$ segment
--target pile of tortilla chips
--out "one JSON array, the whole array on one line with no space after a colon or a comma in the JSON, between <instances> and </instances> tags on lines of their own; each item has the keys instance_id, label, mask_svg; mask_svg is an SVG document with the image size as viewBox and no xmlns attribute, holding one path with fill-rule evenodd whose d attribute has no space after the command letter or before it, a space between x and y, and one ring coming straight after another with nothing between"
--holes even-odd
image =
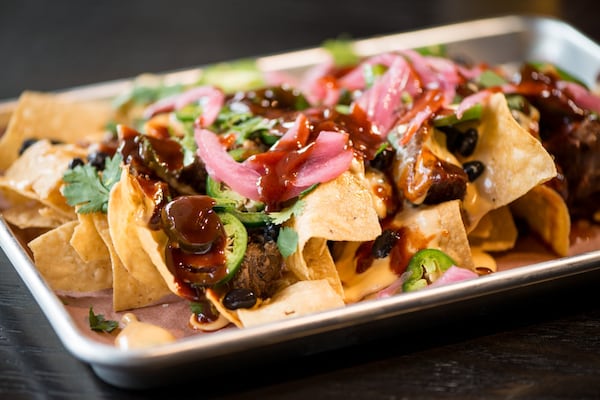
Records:
<instances>
[{"instance_id":1,"label":"pile of tortilla chips","mask_svg":"<svg viewBox=\"0 0 600 400\"><path fill-rule=\"evenodd\" d=\"M87 293L111 289L114 311L123 311L156 304L177 290L174 279L165 263L166 234L148 229L144 223L152 203L124 168L121 179L111 190L107 213L81 214L67 204L61 193L62 177L71 159L86 156L88 144L99 140L104 133L104 126L113 117L110 105L102 103L75 103L54 95L27 92L22 95L0 144L0 190L7 205L3 211L4 220L20 229L38 229L44 232L28 243L36 267L52 289L62 293ZM445 150L444 136L433 132L430 146L441 158L460 164L475 158L487 166L482 176L469 186L465 201L454 200L431 206L405 207L394 217L394 226L402 227L420 241L409 245L412 253L423 247L439 248L449 254L461 267L471 269L482 266L494 271L496 267L490 253L512 249L518 238L513 216L524 217L560 256L568 251L569 215L563 201L542 185L557 174L552 158L534 138L513 119L503 94L495 94L486 101L479 127L480 143L469 158L458 160ZM216 293L208 289L207 294L218 310L237 326L244 327L338 307L365 299L400 279L389 267L389 257L379 259L364 273L356 272L356 251L360 244L376 239L382 231L374 199L367 182L363 165L355 162L351 169L334 180L320 185L306 196L303 211L285 224L298 232L298 249L286 261L287 274L278 293L251 309L227 310ZM19 149L24 139L40 139L20 155Z\"/></svg>"}]
</instances>

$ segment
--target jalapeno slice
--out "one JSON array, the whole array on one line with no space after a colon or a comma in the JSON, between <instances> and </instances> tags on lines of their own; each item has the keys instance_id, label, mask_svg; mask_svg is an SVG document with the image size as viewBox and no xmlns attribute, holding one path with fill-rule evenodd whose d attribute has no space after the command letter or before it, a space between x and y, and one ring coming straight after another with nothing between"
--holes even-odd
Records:
<instances>
[{"instance_id":1,"label":"jalapeno slice","mask_svg":"<svg viewBox=\"0 0 600 400\"><path fill-rule=\"evenodd\" d=\"M217 213L223 225L227 242L225 246L226 268L226 274L224 278L218 282L220 284L229 281L235 274L238 270L243 260L246 251L248 240L248 235L246 229L240 220L230 213L221 211Z\"/></svg>"},{"instance_id":2,"label":"jalapeno slice","mask_svg":"<svg viewBox=\"0 0 600 400\"><path fill-rule=\"evenodd\" d=\"M447 270L453 265L457 265L455 261L443 251L436 249L421 249L410 259L407 269L407 277L402 287L403 292L409 292L418 290L424 288L437 279Z\"/></svg>"},{"instance_id":3,"label":"jalapeno slice","mask_svg":"<svg viewBox=\"0 0 600 400\"><path fill-rule=\"evenodd\" d=\"M257 211L243 211L239 208L242 208L247 199L235 192L223 187L222 184L209 177L208 176L206 188L207 194L215 200L215 209L226 211L238 218L245 226L252 227L257 227L266 225L271 219L266 213Z\"/></svg>"},{"instance_id":4,"label":"jalapeno slice","mask_svg":"<svg viewBox=\"0 0 600 400\"><path fill-rule=\"evenodd\" d=\"M206 181L206 191L209 196L217 200L217 203L231 207L238 207L243 205L245 198L237 193L233 191L223 187L222 183L216 181L209 176Z\"/></svg>"}]
</instances>

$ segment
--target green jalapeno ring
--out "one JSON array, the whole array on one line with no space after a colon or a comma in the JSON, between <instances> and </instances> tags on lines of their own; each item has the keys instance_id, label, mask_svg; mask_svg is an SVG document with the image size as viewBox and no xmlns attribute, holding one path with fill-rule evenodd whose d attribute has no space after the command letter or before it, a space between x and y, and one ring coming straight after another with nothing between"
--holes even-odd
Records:
<instances>
[{"instance_id":1,"label":"green jalapeno ring","mask_svg":"<svg viewBox=\"0 0 600 400\"><path fill-rule=\"evenodd\" d=\"M438 249L431 248L420 250L413 255L407 267L407 277L402 286L403 292L409 292L418 290L424 288L437 279L447 270L453 265L456 265L456 262L444 252Z\"/></svg>"},{"instance_id":2,"label":"green jalapeno ring","mask_svg":"<svg viewBox=\"0 0 600 400\"><path fill-rule=\"evenodd\" d=\"M206 187L207 194L214 199L216 203L214 208L217 210L227 211L228 213L232 214L246 226L251 227L259 227L265 225L272 220L266 213L259 211L242 211L243 206L247 199L235 192L226 188L220 183L209 177L208 176ZM255 203L258 208L264 206L263 204Z\"/></svg>"},{"instance_id":3,"label":"green jalapeno ring","mask_svg":"<svg viewBox=\"0 0 600 400\"><path fill-rule=\"evenodd\" d=\"M230 280L238 270L242 263L247 248L248 238L247 230L240 220L230 213L221 211L217 211L225 232L227 242L225 247L226 269L226 276L217 283L222 284Z\"/></svg>"}]
</instances>

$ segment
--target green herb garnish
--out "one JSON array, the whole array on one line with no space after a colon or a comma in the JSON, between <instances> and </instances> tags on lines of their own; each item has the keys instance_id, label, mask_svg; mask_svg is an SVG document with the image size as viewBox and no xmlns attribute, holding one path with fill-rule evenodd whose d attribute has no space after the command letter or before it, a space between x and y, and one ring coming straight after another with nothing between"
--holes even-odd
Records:
<instances>
[{"instance_id":1,"label":"green herb garnish","mask_svg":"<svg viewBox=\"0 0 600 400\"><path fill-rule=\"evenodd\" d=\"M289 227L281 227L277 241L277 245L280 252L285 258L291 255L296 251L298 243L298 235L296 231ZM293 216L298 216L302 213L305 206L305 201L301 200L297 200L293 205L281 211L269 213L268 215L271 219L272 224L280 225L289 220ZM312 189L317 185L313 185Z\"/></svg>"},{"instance_id":2,"label":"green herb garnish","mask_svg":"<svg viewBox=\"0 0 600 400\"><path fill-rule=\"evenodd\" d=\"M267 134L278 121L274 119L269 119L258 116L254 116L248 112L237 112L225 107L219 114L215 123L215 126L218 131L225 133L232 132L236 134L237 138L236 143L241 144L246 140L258 136L266 145L272 145L280 137Z\"/></svg>"},{"instance_id":3,"label":"green herb garnish","mask_svg":"<svg viewBox=\"0 0 600 400\"><path fill-rule=\"evenodd\" d=\"M445 57L447 57L447 49L445 45L441 44L436 44L438 45L423 46L425 47L416 48L415 51L424 56Z\"/></svg>"},{"instance_id":4,"label":"green herb garnish","mask_svg":"<svg viewBox=\"0 0 600 400\"><path fill-rule=\"evenodd\" d=\"M478 83L485 88L493 87L502 85L506 83L505 79L495 72L491 70L484 70L478 78Z\"/></svg>"},{"instance_id":5,"label":"green herb garnish","mask_svg":"<svg viewBox=\"0 0 600 400\"><path fill-rule=\"evenodd\" d=\"M265 84L264 78L254 59L242 59L236 61L225 63L220 63L209 66L203 69L201 78L197 84L206 85L212 85L220 88L227 93L232 93L238 91L245 91L259 88Z\"/></svg>"},{"instance_id":6,"label":"green herb garnish","mask_svg":"<svg viewBox=\"0 0 600 400\"><path fill-rule=\"evenodd\" d=\"M83 214L101 211L106 214L110 191L114 185L120 178L122 156L117 152L114 157L105 159L105 169L100 173L91 164L85 164L66 171L63 176L63 179L66 184L62 189L62 193L69 205L74 206L80 206L76 211Z\"/></svg>"},{"instance_id":7,"label":"green herb garnish","mask_svg":"<svg viewBox=\"0 0 600 400\"><path fill-rule=\"evenodd\" d=\"M190 302L189 307L190 305L190 310L193 314L200 315L204 314L204 310L205 304L197 302Z\"/></svg>"},{"instance_id":8,"label":"green herb garnish","mask_svg":"<svg viewBox=\"0 0 600 400\"><path fill-rule=\"evenodd\" d=\"M287 208L277 212L272 212L268 214L274 224L278 225L282 224L288 220L293 216L299 216L302 212L305 206L305 202L301 200L297 200L293 205Z\"/></svg>"},{"instance_id":9,"label":"green herb garnish","mask_svg":"<svg viewBox=\"0 0 600 400\"><path fill-rule=\"evenodd\" d=\"M566 70L559 67L551 63L546 62L534 61L530 61L529 64L533 66L537 70L543 73L548 73L548 71L555 73L560 79L565 81L577 83L578 84L589 90L588 86L580 79Z\"/></svg>"},{"instance_id":10,"label":"green herb garnish","mask_svg":"<svg viewBox=\"0 0 600 400\"><path fill-rule=\"evenodd\" d=\"M334 60L334 64L338 67L342 67L351 66L357 64L360 58L354 51L352 41L345 38L340 38L336 39L330 39L325 41L322 45L323 48L328 51Z\"/></svg>"},{"instance_id":11,"label":"green herb garnish","mask_svg":"<svg viewBox=\"0 0 600 400\"><path fill-rule=\"evenodd\" d=\"M182 92L184 88L180 84L168 86L161 84L154 86L148 86L136 84L130 91L124 93L113 100L112 104L114 108L119 109L128 104L144 105L149 104L163 98Z\"/></svg>"},{"instance_id":12,"label":"green herb garnish","mask_svg":"<svg viewBox=\"0 0 600 400\"><path fill-rule=\"evenodd\" d=\"M118 322L113 320L106 320L102 314L95 314L92 307L90 307L88 317L90 329L94 331L105 332L110 333L118 327Z\"/></svg>"},{"instance_id":13,"label":"green herb garnish","mask_svg":"<svg viewBox=\"0 0 600 400\"><path fill-rule=\"evenodd\" d=\"M283 257L287 257L293 254L297 250L298 242L298 236L297 232L293 229L289 227L281 227L277 240L277 245L279 250Z\"/></svg>"},{"instance_id":14,"label":"green herb garnish","mask_svg":"<svg viewBox=\"0 0 600 400\"><path fill-rule=\"evenodd\" d=\"M371 87L374 83L376 79L384 74L387 70L387 66L380 64L371 65L366 63L363 68L363 72L365 80L366 86Z\"/></svg>"}]
</instances>

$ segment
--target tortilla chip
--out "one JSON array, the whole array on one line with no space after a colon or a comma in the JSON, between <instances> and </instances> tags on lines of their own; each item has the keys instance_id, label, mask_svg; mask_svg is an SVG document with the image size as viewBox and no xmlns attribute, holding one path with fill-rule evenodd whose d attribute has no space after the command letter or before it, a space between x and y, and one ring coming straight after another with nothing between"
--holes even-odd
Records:
<instances>
[{"instance_id":1,"label":"tortilla chip","mask_svg":"<svg viewBox=\"0 0 600 400\"><path fill-rule=\"evenodd\" d=\"M133 278L149 288L167 294L169 290L161 274L144 248L138 233L138 226L147 222L139 217L144 200L144 194L131 185L130 177L126 168L124 168L120 181L113 186L109 198L107 215L110 235L115 251L124 267Z\"/></svg>"},{"instance_id":2,"label":"tortilla chip","mask_svg":"<svg viewBox=\"0 0 600 400\"><path fill-rule=\"evenodd\" d=\"M68 205L64 196L60 193L60 189L64 182L62 178L71 160L76 157L85 158L87 153L85 149L72 145L52 145L48 140L40 140L28 148L6 171L4 176L0 177L0 188L5 194L10 191L15 192L24 197L39 201L46 206L54 209L70 220L76 219L74 208ZM10 193L6 194L10 201Z\"/></svg>"},{"instance_id":3,"label":"tortilla chip","mask_svg":"<svg viewBox=\"0 0 600 400\"><path fill-rule=\"evenodd\" d=\"M312 238L307 241L302 250L294 253L286 260L286 264L291 271L301 280L311 280L324 279L328 281L333 289L341 296L343 296L343 288L334 262L329 251L327 244L327 240L320 238Z\"/></svg>"},{"instance_id":4,"label":"tortilla chip","mask_svg":"<svg viewBox=\"0 0 600 400\"><path fill-rule=\"evenodd\" d=\"M112 288L112 271L110 259L107 252L107 257L88 262L82 259L72 246L68 244L79 221L72 221L39 236L27 244L32 251L35 265L51 288L56 291L79 292L89 292Z\"/></svg>"},{"instance_id":5,"label":"tortilla chip","mask_svg":"<svg viewBox=\"0 0 600 400\"><path fill-rule=\"evenodd\" d=\"M513 248L516 242L518 236L518 232L511 212L508 206L504 206L491 211L482 217L475 229L469 233L468 237L472 247L477 247L484 251L505 251Z\"/></svg>"},{"instance_id":6,"label":"tortilla chip","mask_svg":"<svg viewBox=\"0 0 600 400\"><path fill-rule=\"evenodd\" d=\"M414 235L414 241L407 242L413 244L415 252L423 248L436 248L445 252L463 268L474 269L471 251L463 221L460 200L453 200L434 205L416 208L408 207L397 214L394 220L394 225L404 227L409 231L409 235ZM422 238L428 239L423 243Z\"/></svg>"},{"instance_id":7,"label":"tortilla chip","mask_svg":"<svg viewBox=\"0 0 600 400\"><path fill-rule=\"evenodd\" d=\"M571 222L568 208L564 200L556 191L549 187L544 185L540 185L535 187L523 196L511 203L510 207L514 214L520 218L524 219L532 230L537 233L544 242L550 245L553 251L560 256L564 256L568 255L570 244L570 238Z\"/></svg>"},{"instance_id":8,"label":"tortilla chip","mask_svg":"<svg viewBox=\"0 0 600 400\"><path fill-rule=\"evenodd\" d=\"M102 259L109 257L108 248L100 235L94 222L94 214L90 213L91 214L77 214L79 224L77 224L69 243L75 250L78 254L85 262L89 262Z\"/></svg>"},{"instance_id":9,"label":"tortilla chip","mask_svg":"<svg viewBox=\"0 0 600 400\"><path fill-rule=\"evenodd\" d=\"M124 217L129 219L128 225L121 228L127 231L127 235L132 235L139 248L138 251L144 253L144 271L139 271L143 274L142 278L137 278L143 281L145 276L153 281L157 279L174 294L179 294L179 288L172 273L168 269L165 258L165 252L168 242L168 236L161 230L150 230L147 225L153 211L154 205L153 199L146 196L135 177L131 176L128 170L124 168L120 181L120 186L117 190L122 191L121 197L123 201L127 202L129 210L125 210L119 203L115 203L115 209L118 205L120 213L127 213Z\"/></svg>"},{"instance_id":10,"label":"tortilla chip","mask_svg":"<svg viewBox=\"0 0 600 400\"><path fill-rule=\"evenodd\" d=\"M554 161L539 141L517 123L513 117L502 93L496 93L489 98L483 108L481 123L478 128L479 136L478 143L473 154L467 158L461 159L462 163L475 160L480 161L484 164L485 168L482 174L468 186L463 206L466 212L466 219L467 233L475 228L480 219L491 210L496 209L508 204L527 193L530 189L554 177L557 173Z\"/></svg>"},{"instance_id":11,"label":"tortilla chip","mask_svg":"<svg viewBox=\"0 0 600 400\"><path fill-rule=\"evenodd\" d=\"M45 206L39 202L34 200L26 199L26 200L14 206L2 211L2 215L8 223L21 229L34 228L47 228L52 229L58 227L63 224L70 221L70 219L52 209Z\"/></svg>"},{"instance_id":12,"label":"tortilla chip","mask_svg":"<svg viewBox=\"0 0 600 400\"><path fill-rule=\"evenodd\" d=\"M442 250L457 262L458 266L469 269L474 268L471 251L461 214L460 200L453 200L436 205L415 207L408 206L395 216L392 226L400 231L402 236L402 245L406 246L406 254L411 255L424 248L436 248ZM370 267L361 273L356 273L356 251L358 247L357 243L347 244L336 264L344 290L344 300L348 303L356 302L375 292L387 287L400 277L392 271L390 256L380 259L376 259ZM395 267L402 269L402 265Z\"/></svg>"},{"instance_id":13,"label":"tortilla chip","mask_svg":"<svg viewBox=\"0 0 600 400\"><path fill-rule=\"evenodd\" d=\"M337 292L333 290L327 280L310 280L308 281L299 281L280 291L269 300L263 303L260 307L251 309L237 309L237 315L243 327L247 327L320 312L344 306L344 302Z\"/></svg>"},{"instance_id":14,"label":"tortilla chip","mask_svg":"<svg viewBox=\"0 0 600 400\"><path fill-rule=\"evenodd\" d=\"M108 248L112 265L113 289L113 308L115 312L142 307L155 304L170 293L164 286L159 284L153 285L145 285L130 274L121 261L115 249L110 233L108 222L106 215L98 213L93 213L93 220L98 233Z\"/></svg>"},{"instance_id":15,"label":"tortilla chip","mask_svg":"<svg viewBox=\"0 0 600 400\"><path fill-rule=\"evenodd\" d=\"M333 288L339 295L343 296L342 286L334 263L327 247L327 241L364 241L373 240L382 233L375 207L361 167L354 167L334 180L320 185L304 198L305 205L301 214L290 221L290 225L298 234L298 250L286 260L288 268L301 280L314 280L325 279L329 281Z\"/></svg>"},{"instance_id":16,"label":"tortilla chip","mask_svg":"<svg viewBox=\"0 0 600 400\"><path fill-rule=\"evenodd\" d=\"M5 170L17 159L19 150L24 140L30 138L58 140L67 143L72 143L85 140L96 141L103 137L105 124L110 120L113 111L109 103L99 102L76 102L65 99L65 96L27 91L20 96L5 133L0 139L0 170Z\"/></svg>"}]
</instances>

